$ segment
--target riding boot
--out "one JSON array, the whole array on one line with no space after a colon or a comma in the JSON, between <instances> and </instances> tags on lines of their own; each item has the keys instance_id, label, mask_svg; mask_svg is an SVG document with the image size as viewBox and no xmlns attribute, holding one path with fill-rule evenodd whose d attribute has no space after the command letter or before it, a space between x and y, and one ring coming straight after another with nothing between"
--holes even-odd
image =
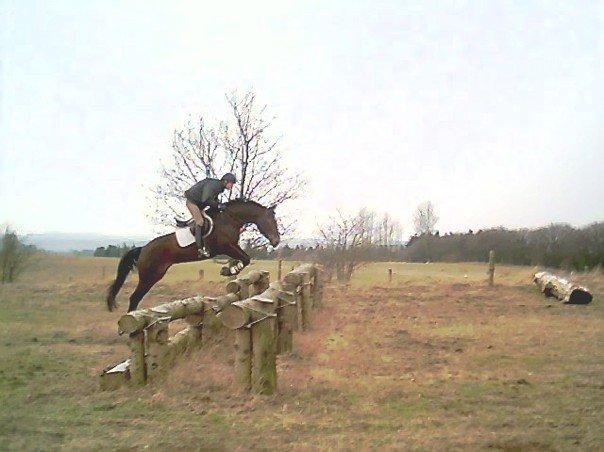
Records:
<instances>
[{"instance_id":1,"label":"riding boot","mask_svg":"<svg viewBox=\"0 0 604 452\"><path fill-rule=\"evenodd\" d=\"M195 239L198 250L198 257L201 258L205 258L209 257L209 255L206 250L203 241L202 233L202 229L200 225L196 224L195 233Z\"/></svg>"}]
</instances>

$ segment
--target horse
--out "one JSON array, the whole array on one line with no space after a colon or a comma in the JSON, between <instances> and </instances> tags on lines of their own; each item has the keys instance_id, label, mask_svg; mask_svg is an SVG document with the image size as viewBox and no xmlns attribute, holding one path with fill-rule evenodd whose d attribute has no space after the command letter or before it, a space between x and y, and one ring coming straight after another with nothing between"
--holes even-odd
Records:
<instances>
[{"instance_id":1,"label":"horse","mask_svg":"<svg viewBox=\"0 0 604 452\"><path fill-rule=\"evenodd\" d=\"M273 247L279 244L280 236L275 215L275 206L267 208L254 201L237 199L227 202L223 211L209 211L214 223L213 231L203 240L210 257L199 258L196 243L183 247L177 243L175 232L155 238L142 247L136 247L126 253L119 261L116 278L110 285L107 291L106 301L109 311L113 311L117 306L115 299L128 274L136 266L138 271L139 279L138 285L129 298L128 312L136 310L139 303L156 282L162 279L166 272L173 264L204 260L220 255L226 255L238 261L236 265L222 268L221 275L226 276L236 275L250 263L251 259L241 248L238 243L243 226L247 224L255 224L262 235L267 238Z\"/></svg>"}]
</instances>

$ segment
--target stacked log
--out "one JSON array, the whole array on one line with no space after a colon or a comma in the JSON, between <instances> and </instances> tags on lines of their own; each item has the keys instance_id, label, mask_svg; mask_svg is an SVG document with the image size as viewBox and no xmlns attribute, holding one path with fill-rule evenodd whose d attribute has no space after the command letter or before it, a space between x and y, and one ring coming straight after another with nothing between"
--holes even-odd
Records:
<instances>
[{"instance_id":1,"label":"stacked log","mask_svg":"<svg viewBox=\"0 0 604 452\"><path fill-rule=\"evenodd\" d=\"M226 288L228 293L237 295L240 301L254 295L261 293L267 289L269 285L269 278L270 280L269 272L265 271L251 271L243 276L229 282Z\"/></svg>"},{"instance_id":2,"label":"stacked log","mask_svg":"<svg viewBox=\"0 0 604 452\"><path fill-rule=\"evenodd\" d=\"M292 270L282 281L274 282L262 293L230 304L221 311L220 318L224 326L236 331L235 348L235 380L239 389L244 392L251 391L258 394L273 394L277 387L276 358L278 354L291 351L293 340L293 330L298 323L297 318L304 319L300 326L304 328L308 328L309 315L308 311L314 306L319 306L322 295L322 284L319 271L312 264L306 264ZM297 317L298 309L300 313Z\"/></svg>"},{"instance_id":3,"label":"stacked log","mask_svg":"<svg viewBox=\"0 0 604 452\"><path fill-rule=\"evenodd\" d=\"M207 312L217 313L230 304L252 295L260 293L269 286L269 272L253 271L230 282L225 295L213 298L198 296L176 301L151 308L134 311L123 315L118 322L118 334L127 334L131 357L123 362L107 367L100 376L101 389L113 389L125 383L142 384L157 378L173 365L179 356L202 345L202 331L204 318ZM183 318L189 325L172 337L169 337L169 322Z\"/></svg>"},{"instance_id":4,"label":"stacked log","mask_svg":"<svg viewBox=\"0 0 604 452\"><path fill-rule=\"evenodd\" d=\"M260 394L273 394L277 388L276 355L293 350L293 329L308 329L310 320L310 310L321 304L323 287L321 270L311 264L305 264L293 269L280 281L270 284L268 272L252 271L227 283L227 294L213 298L200 296L176 301L148 309L131 312L121 317L118 323L119 334L128 334L131 357L118 365L107 368L101 376L101 389L113 389L125 383L143 384L158 378L173 365L177 357L201 345L204 318L207 313L215 313L227 328L235 330L235 381L242 391ZM169 323L177 319L185 319L190 325L172 337L169 336Z\"/></svg>"},{"instance_id":5,"label":"stacked log","mask_svg":"<svg viewBox=\"0 0 604 452\"><path fill-rule=\"evenodd\" d=\"M223 310L220 317L225 327L236 330L235 359L235 373L237 386L244 392L251 391L260 394L273 394L276 389L277 320L277 310L279 295L281 291L278 285L273 283L267 290L262 293L240 301L234 302Z\"/></svg>"},{"instance_id":6,"label":"stacked log","mask_svg":"<svg viewBox=\"0 0 604 452\"><path fill-rule=\"evenodd\" d=\"M314 300L311 296L312 288L312 279L313 281L317 270L313 264L304 264L295 268L286 275L284 279L284 286L285 290L296 294L297 312L297 330L305 330L309 327L310 317L310 312L314 305Z\"/></svg>"},{"instance_id":7,"label":"stacked log","mask_svg":"<svg viewBox=\"0 0 604 452\"><path fill-rule=\"evenodd\" d=\"M568 280L557 276L547 272L539 272L534 275L533 281L540 289L543 294L547 297L554 297L566 304L589 304L592 300L592 295L589 290L585 287L574 284Z\"/></svg>"},{"instance_id":8,"label":"stacked log","mask_svg":"<svg viewBox=\"0 0 604 452\"><path fill-rule=\"evenodd\" d=\"M123 334L125 333L130 334L144 329L154 322L161 318L168 318L171 320L181 319L191 315L196 315L203 311L207 301L202 296L197 296L157 306L152 308L139 310L130 312L122 316L118 322L118 333Z\"/></svg>"}]
</instances>

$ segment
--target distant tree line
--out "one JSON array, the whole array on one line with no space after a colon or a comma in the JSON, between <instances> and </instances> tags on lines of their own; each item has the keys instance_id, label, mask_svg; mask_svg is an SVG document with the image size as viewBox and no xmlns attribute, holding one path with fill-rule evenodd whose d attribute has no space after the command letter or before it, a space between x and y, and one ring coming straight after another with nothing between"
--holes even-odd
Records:
<instances>
[{"instance_id":1,"label":"distant tree line","mask_svg":"<svg viewBox=\"0 0 604 452\"><path fill-rule=\"evenodd\" d=\"M590 269L604 264L604 222L597 222L581 228L576 228L566 224L554 224L536 229L523 229L513 230L499 228L441 235L437 232L413 236L398 256L403 260L414 262L437 261L453 262L466 261L487 261L489 250L494 250L497 262L519 265L539 265L549 267L572 269Z\"/></svg>"},{"instance_id":2,"label":"distant tree line","mask_svg":"<svg viewBox=\"0 0 604 452\"><path fill-rule=\"evenodd\" d=\"M134 248L135 248L135 245L129 246L124 243L120 246L113 245L109 245L106 247L97 247L95 250L93 255L96 257L121 257Z\"/></svg>"},{"instance_id":3,"label":"distant tree line","mask_svg":"<svg viewBox=\"0 0 604 452\"><path fill-rule=\"evenodd\" d=\"M343 272L341 279L346 280L347 265L356 266L365 262L380 261L432 262L488 261L489 250L495 250L496 262L517 265L537 265L558 268L582 270L604 265L604 222L597 222L581 228L576 228L567 224L554 224L536 229L516 229L497 228L461 233L447 233L442 235L437 231L414 235L405 243L388 244L377 242L366 231L354 233L354 228L363 229L363 223L356 223L351 226L346 234L340 233L340 241L328 242L324 241L312 246L285 246L278 250L269 250L265 247L246 250L256 259L276 259L279 255L286 260L300 260L313 259L333 267L335 272ZM334 233L339 229L333 227L325 229ZM338 271L338 260L342 261L341 267Z\"/></svg>"}]
</instances>

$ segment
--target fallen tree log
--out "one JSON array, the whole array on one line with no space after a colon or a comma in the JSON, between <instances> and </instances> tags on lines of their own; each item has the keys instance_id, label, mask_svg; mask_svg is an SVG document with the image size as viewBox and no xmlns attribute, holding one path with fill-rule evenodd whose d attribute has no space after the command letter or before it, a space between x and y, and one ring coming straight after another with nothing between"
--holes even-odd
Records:
<instances>
[{"instance_id":1,"label":"fallen tree log","mask_svg":"<svg viewBox=\"0 0 604 452\"><path fill-rule=\"evenodd\" d=\"M554 297L566 304L589 304L592 300L592 295L587 288L574 284L566 279L557 276L547 272L539 272L534 275L533 282L538 286L543 294L547 297Z\"/></svg>"}]
</instances>

